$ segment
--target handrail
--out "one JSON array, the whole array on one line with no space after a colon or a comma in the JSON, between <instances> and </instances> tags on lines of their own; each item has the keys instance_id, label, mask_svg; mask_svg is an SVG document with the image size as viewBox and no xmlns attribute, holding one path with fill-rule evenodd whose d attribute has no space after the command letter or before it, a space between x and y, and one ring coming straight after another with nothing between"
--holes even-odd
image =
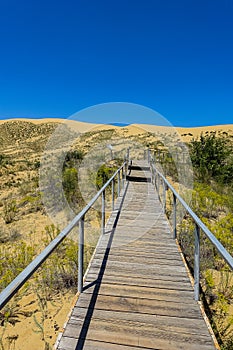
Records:
<instances>
[{"instance_id":1,"label":"handrail","mask_svg":"<svg viewBox=\"0 0 233 350\"><path fill-rule=\"evenodd\" d=\"M83 256L84 234L84 219L85 215L90 209L100 196L102 195L102 223L101 227L102 233L104 233L105 221L105 191L108 186L113 183L116 176L118 176L118 197L120 194L120 173L122 170L122 187L124 190L124 181L126 177L126 171L128 160L126 159L123 164L103 186L84 208L62 231L56 238L51 241L48 245L27 267L0 293L0 311L7 303L25 283L42 264L51 254L77 224L79 223L79 251L78 284L78 291L82 293L83 285ZM112 203L112 208L114 208L114 195L112 195L113 205ZM114 185L112 185L112 190L114 193Z\"/></svg>"},{"instance_id":2,"label":"handrail","mask_svg":"<svg viewBox=\"0 0 233 350\"><path fill-rule=\"evenodd\" d=\"M195 240L194 273L194 288L195 300L199 300L199 294L200 259L200 228L206 236L214 246L220 254L231 269L233 270L233 258L230 254L214 235L201 220L193 211L185 201L176 191L161 172L157 169L154 163L154 160L149 151L148 152L148 161L151 167L152 177L152 181L154 177L154 182L157 189L156 176L163 180L163 186L165 190L163 194L164 198L163 202L165 210L166 196L166 186L172 191L173 195L173 238L176 238L176 212L177 200L179 201L191 217L195 223L196 227L195 234Z\"/></svg>"}]
</instances>

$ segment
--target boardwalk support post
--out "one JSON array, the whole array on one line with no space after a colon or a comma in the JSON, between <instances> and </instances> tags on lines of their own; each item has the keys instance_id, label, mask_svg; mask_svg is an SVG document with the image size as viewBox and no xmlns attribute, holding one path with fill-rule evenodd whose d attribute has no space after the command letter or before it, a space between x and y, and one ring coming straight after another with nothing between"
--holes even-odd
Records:
<instances>
[{"instance_id":1,"label":"boardwalk support post","mask_svg":"<svg viewBox=\"0 0 233 350\"><path fill-rule=\"evenodd\" d=\"M176 211L177 207L176 198L175 194L173 192L173 238L176 239L177 237L177 229L176 220L177 222Z\"/></svg>"},{"instance_id":2,"label":"boardwalk support post","mask_svg":"<svg viewBox=\"0 0 233 350\"><path fill-rule=\"evenodd\" d=\"M102 234L106 233L105 232L105 189L102 193L102 224L101 226Z\"/></svg>"},{"instance_id":3,"label":"boardwalk support post","mask_svg":"<svg viewBox=\"0 0 233 350\"><path fill-rule=\"evenodd\" d=\"M157 188L159 201L160 199L160 177L158 174L158 183Z\"/></svg>"},{"instance_id":4,"label":"boardwalk support post","mask_svg":"<svg viewBox=\"0 0 233 350\"><path fill-rule=\"evenodd\" d=\"M125 176L124 173L124 166L122 169L122 187L124 191L125 180L124 177Z\"/></svg>"},{"instance_id":5,"label":"boardwalk support post","mask_svg":"<svg viewBox=\"0 0 233 350\"><path fill-rule=\"evenodd\" d=\"M115 182L113 178L112 183L112 211L114 211L114 207L115 195L114 190L115 192L115 185L114 187Z\"/></svg>"},{"instance_id":6,"label":"boardwalk support post","mask_svg":"<svg viewBox=\"0 0 233 350\"><path fill-rule=\"evenodd\" d=\"M129 163L129 158L130 154L129 151L130 153L130 148L128 146L127 151L127 160Z\"/></svg>"},{"instance_id":7,"label":"boardwalk support post","mask_svg":"<svg viewBox=\"0 0 233 350\"><path fill-rule=\"evenodd\" d=\"M195 228L195 245L194 264L194 296L196 301L200 300L199 299L199 292L200 276L200 228L196 223Z\"/></svg>"},{"instance_id":8,"label":"boardwalk support post","mask_svg":"<svg viewBox=\"0 0 233 350\"><path fill-rule=\"evenodd\" d=\"M147 153L148 163L150 163L150 149L148 147Z\"/></svg>"},{"instance_id":9,"label":"boardwalk support post","mask_svg":"<svg viewBox=\"0 0 233 350\"><path fill-rule=\"evenodd\" d=\"M120 195L120 172L118 172L117 176L119 177L117 179L118 183L118 198Z\"/></svg>"},{"instance_id":10,"label":"boardwalk support post","mask_svg":"<svg viewBox=\"0 0 233 350\"><path fill-rule=\"evenodd\" d=\"M163 208L165 214L166 212L166 185L164 181L163 182Z\"/></svg>"},{"instance_id":11,"label":"boardwalk support post","mask_svg":"<svg viewBox=\"0 0 233 350\"><path fill-rule=\"evenodd\" d=\"M154 169L155 168L151 167L151 181L154 186Z\"/></svg>"},{"instance_id":12,"label":"boardwalk support post","mask_svg":"<svg viewBox=\"0 0 233 350\"><path fill-rule=\"evenodd\" d=\"M83 287L83 281L84 259L84 216L80 219L79 224L79 240L78 259L78 292L81 293L82 293Z\"/></svg>"},{"instance_id":13,"label":"boardwalk support post","mask_svg":"<svg viewBox=\"0 0 233 350\"><path fill-rule=\"evenodd\" d=\"M154 170L155 170L155 186L157 191L158 191L157 180L158 176L156 171L156 167Z\"/></svg>"}]
</instances>

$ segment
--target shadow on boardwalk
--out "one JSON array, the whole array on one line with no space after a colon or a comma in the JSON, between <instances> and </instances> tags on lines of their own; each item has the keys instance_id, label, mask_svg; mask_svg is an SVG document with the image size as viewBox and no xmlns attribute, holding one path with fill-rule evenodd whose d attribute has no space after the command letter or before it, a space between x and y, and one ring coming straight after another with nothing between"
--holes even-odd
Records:
<instances>
[{"instance_id":1,"label":"shadow on boardwalk","mask_svg":"<svg viewBox=\"0 0 233 350\"><path fill-rule=\"evenodd\" d=\"M106 235L110 233L108 242L107 247L105 251L101 267L98 276L98 278L94 281L84 286L83 291L87 290L87 289L92 287L95 286L93 292L84 321L80 333L79 339L77 344L75 350L81 350L83 349L86 338L90 323L92 318L100 288L101 284L104 274L105 270L112 244L113 238L117 225L120 215L121 211L127 191L128 187L128 183L127 183L116 217L114 221L113 226L111 232L106 232Z\"/></svg>"}]
</instances>

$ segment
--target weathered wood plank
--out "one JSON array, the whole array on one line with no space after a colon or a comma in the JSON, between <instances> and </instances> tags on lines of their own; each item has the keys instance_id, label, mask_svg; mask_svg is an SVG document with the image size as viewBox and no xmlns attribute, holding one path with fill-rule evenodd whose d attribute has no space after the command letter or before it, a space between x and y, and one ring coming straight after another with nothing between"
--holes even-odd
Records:
<instances>
[{"instance_id":1,"label":"weathered wood plank","mask_svg":"<svg viewBox=\"0 0 233 350\"><path fill-rule=\"evenodd\" d=\"M179 259L174 260L170 259L161 258L157 257L152 257L138 256L134 256L133 254L126 256L127 255L121 256L119 259L119 256L110 254L107 262L118 263L120 259L121 264L122 263L127 263L127 264L131 263L135 264L139 263L143 260L144 263L150 265L156 265L160 266L163 265L168 266L172 266L173 268L174 264L177 267L181 265L183 269L183 262ZM96 256L94 262L98 264L98 263L102 262L101 256ZM148 268L150 267L149 265Z\"/></svg>"},{"instance_id":2,"label":"weathered wood plank","mask_svg":"<svg viewBox=\"0 0 233 350\"><path fill-rule=\"evenodd\" d=\"M86 340L82 347L83 350L142 350L142 348L133 346L133 347L127 345L127 346L124 345L111 343L103 341L99 341L93 340L95 341L90 340ZM78 339L70 337L66 337L64 336L61 340L59 348L61 350L72 350L76 349L78 343ZM143 350L151 350L151 348L143 348Z\"/></svg>"},{"instance_id":3,"label":"weathered wood plank","mask_svg":"<svg viewBox=\"0 0 233 350\"><path fill-rule=\"evenodd\" d=\"M98 290L99 295L115 296L119 296L138 298L149 299L154 300L152 299L178 302L190 304L196 304L193 298L193 292L190 288L190 291L185 290L185 291L170 289L158 288L139 286L130 286L129 284L125 285L111 284L107 284L102 281ZM94 294L94 290L97 283L92 286L88 287L86 284L87 289L85 291L86 294Z\"/></svg>"},{"instance_id":4,"label":"weathered wood plank","mask_svg":"<svg viewBox=\"0 0 233 350\"><path fill-rule=\"evenodd\" d=\"M176 266L172 265L168 266L163 266L152 262L149 266L145 264L141 261L141 263L134 263L128 262L127 264L123 262L119 261L118 262L112 261L107 261L107 267L111 269L111 271L128 271L129 273L133 270L137 270L139 273L139 270L141 274L146 275L148 270L153 270L155 274L159 274L164 273L169 275L174 274L186 276L186 271L184 267L185 266ZM102 262L98 262L94 260L92 264L93 267L100 268L102 264Z\"/></svg>"},{"instance_id":5,"label":"weathered wood plank","mask_svg":"<svg viewBox=\"0 0 233 350\"><path fill-rule=\"evenodd\" d=\"M154 281L162 281L167 282L167 281L180 283L181 284L188 283L191 288L190 282L187 276L183 275L182 276L178 275L170 274L169 273L165 274L164 271L159 271L155 274L153 271L149 271L145 274L141 274L141 271L134 271L129 274L127 270L120 270L122 271L117 270L109 271L107 268L104 273L104 276L109 277L117 278L118 277L123 278L127 281L130 277L138 281L142 281L142 278L145 277L149 278L151 281L151 283L157 283ZM96 279L100 275L99 270L99 269L100 268L96 267L97 268L91 267L88 274L95 276Z\"/></svg>"},{"instance_id":6,"label":"weathered wood plank","mask_svg":"<svg viewBox=\"0 0 233 350\"><path fill-rule=\"evenodd\" d=\"M184 334L187 333L190 335L198 336L201 335L208 337L208 331L204 326L203 328L204 322L200 322L200 319L191 319L187 318L171 317L158 315L154 315L135 313L132 321L132 314L125 312L120 312L105 310L101 310L95 309L92 314L93 319L98 319L105 320L111 322L111 320L116 321L128 323L133 321L137 324L143 324L147 323L161 330L173 331ZM71 322L73 322L73 316L74 319L84 321L88 316L88 308L75 308L73 314L71 318Z\"/></svg>"},{"instance_id":7,"label":"weathered wood plank","mask_svg":"<svg viewBox=\"0 0 233 350\"><path fill-rule=\"evenodd\" d=\"M92 319L88 328L85 329L86 324L72 316L70 325L64 333L65 336L74 338L77 334L77 330L82 325L79 335L79 341L81 346L83 340L87 339L100 341L111 342L117 344L151 348L152 349L167 349L171 350L178 349L192 350L209 349L211 346L211 342L208 336L200 334L195 336L189 333L180 333L172 330L157 328L153 324L147 323L138 323L133 321L119 322L119 320L109 322L108 320L98 319Z\"/></svg>"},{"instance_id":8,"label":"weathered wood plank","mask_svg":"<svg viewBox=\"0 0 233 350\"><path fill-rule=\"evenodd\" d=\"M102 280L103 283L114 284L133 286L159 288L172 290L191 291L193 294L193 289L190 284L188 278L179 280L176 278L170 280L166 280L158 278L156 279L148 278L144 278L140 276L133 276L114 274L108 275L104 273ZM87 284L92 283L98 278L98 274L96 274L89 272L86 281Z\"/></svg>"},{"instance_id":9,"label":"weathered wood plank","mask_svg":"<svg viewBox=\"0 0 233 350\"><path fill-rule=\"evenodd\" d=\"M161 315L174 317L178 317L181 315L186 318L201 318L200 312L196 306L192 303L188 304L184 303L180 300L179 302L171 301L166 300L146 299L135 297L130 297L101 295L96 297L95 295L92 299L92 295L84 292L82 296L77 303L77 307L84 307L88 305L89 308L95 307L96 309L118 311L156 315Z\"/></svg>"}]
</instances>

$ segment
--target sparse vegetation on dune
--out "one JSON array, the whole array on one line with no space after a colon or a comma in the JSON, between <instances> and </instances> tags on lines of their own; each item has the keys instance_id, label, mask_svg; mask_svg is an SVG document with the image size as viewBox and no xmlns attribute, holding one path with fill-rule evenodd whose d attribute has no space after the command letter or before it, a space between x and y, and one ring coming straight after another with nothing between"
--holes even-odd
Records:
<instances>
[{"instance_id":1,"label":"sparse vegetation on dune","mask_svg":"<svg viewBox=\"0 0 233 350\"><path fill-rule=\"evenodd\" d=\"M2 289L60 232L60 228L55 226L46 214L42 201L42 195L39 185L40 158L50 136L55 130L58 123L47 122L38 124L18 120L0 123L0 250L1 254L0 265L0 289ZM71 300L76 292L77 278L77 232L75 232L58 248L8 305L0 313L0 349L21 348L33 350L40 348L50 349L69 311ZM87 201L79 187L79 173L81 166L89 167L85 178L93 187L96 192L113 173L123 160L125 149L131 146L131 157L136 159L142 156L145 148L150 147L159 157L159 161L166 174L178 179L175 161L169 152L169 148L181 153L183 148L179 146L180 140L176 134L162 131L151 132L137 126L117 128L107 127L100 130L96 127L76 138L65 156L62 172L62 185L65 197L74 212L78 213ZM224 162L220 166L221 173L216 177L209 173L208 187L202 180L198 162L196 157L196 182L193 194L193 207L228 249L232 248L232 226L232 217L233 200L229 169L223 169ZM213 300L211 307L214 313L213 324L217 325L222 338L228 339L224 334L224 324L219 326L220 315L231 307L231 290L224 274L216 276L216 271L221 271L221 259L217 259L215 263L205 268L205 284L202 288L206 290L207 299ZM100 217L98 209L90 210L85 220L85 231L87 235L85 250L85 267L88 264L100 232ZM180 234L181 242L186 250L192 249L191 236L192 225L187 221ZM208 242L204 242L203 259L207 257L215 258L217 254L209 247ZM34 349L31 342L22 345L21 341L23 330L28 337L29 332L36 340ZM63 135L61 130L60 137L64 145L69 141L69 133ZM110 142L113 147L114 161L111 156L108 146ZM92 168L93 156L98 167ZM93 193L87 187L87 197ZM188 130L184 139L191 137ZM231 159L230 154L226 154L227 159ZM230 135L221 135L227 139ZM195 151L194 143L190 143ZM110 191L105 194L110 197ZM232 163L227 161L230 168ZM55 198L58 193L54 190ZM216 293L220 293L216 299Z\"/></svg>"},{"instance_id":2,"label":"sparse vegetation on dune","mask_svg":"<svg viewBox=\"0 0 233 350\"><path fill-rule=\"evenodd\" d=\"M1 141L0 171L1 177L0 186L1 190L0 199L0 219L1 223L0 242L1 255L0 264L0 289L5 288L59 232L59 228L55 227L45 213L41 198L41 194L39 186L39 174L41 153L51 133L55 130L56 124L34 125L32 123L12 121L13 122L1 124ZM37 339L35 349L44 348L49 349L56 339L58 331L62 326L70 307L70 299L76 293L77 283L77 261L78 255L77 232L66 239L60 247L51 256L25 286L0 313L0 349L6 349L13 344L19 346L22 332L20 324L27 325L30 334ZM104 130L100 132L96 131L86 135L82 135L79 139L66 154L64 159L62 180L64 193L69 204L76 213L85 205L78 184L78 175L79 167L86 152L97 144L106 141L116 134L114 130ZM85 246L85 268L86 268L96 244L100 230L100 219L98 210L91 210L86 218L85 231L88 236ZM90 179L96 187L95 178L96 174L92 173ZM29 299L33 299L33 303L27 306ZM11 141L14 134L14 142Z\"/></svg>"},{"instance_id":3,"label":"sparse vegetation on dune","mask_svg":"<svg viewBox=\"0 0 233 350\"><path fill-rule=\"evenodd\" d=\"M194 187L192 193L192 200L190 205L193 210L228 251L233 256L233 216L232 212L233 192L233 179L232 175L233 165L233 139L226 133L207 132L198 138L192 140L189 145L192 162L194 169ZM233 273L228 267L220 255L209 241L208 238L201 233L201 278L202 300L214 331L216 335L222 350L233 350L233 339ZM192 272L194 268L194 235L195 225L191 219L187 216L179 226L178 233L178 239L189 267Z\"/></svg>"}]
</instances>

